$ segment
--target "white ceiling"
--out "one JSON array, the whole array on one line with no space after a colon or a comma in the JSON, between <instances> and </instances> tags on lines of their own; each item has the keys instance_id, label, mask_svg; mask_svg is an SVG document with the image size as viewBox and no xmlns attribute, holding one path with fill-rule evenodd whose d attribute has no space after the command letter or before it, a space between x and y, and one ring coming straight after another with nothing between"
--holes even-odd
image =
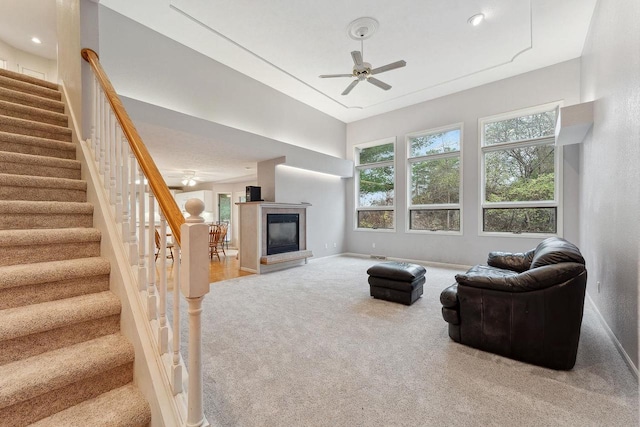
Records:
<instances>
[{"instance_id":1,"label":"white ceiling","mask_svg":"<svg viewBox=\"0 0 640 427\"><path fill-rule=\"evenodd\" d=\"M14 47L32 54L49 59L56 60L57 56L56 2L56 0L1 0L0 9L0 40ZM43 44L38 45L31 41L32 37L38 37Z\"/></svg>"},{"instance_id":2,"label":"white ceiling","mask_svg":"<svg viewBox=\"0 0 640 427\"><path fill-rule=\"evenodd\" d=\"M251 0L102 0L102 4L210 57L344 122L350 122L574 58L580 56L596 0L397 0L393 2L382 0L297 0L273 0L266 2ZM375 76L393 86L388 92L361 82L347 97L340 94L350 82L351 78L319 79L320 74L350 73L353 65L350 52L360 48L360 43L348 36L347 28L350 22L361 17L372 17L379 21L378 31L364 43L364 59L375 67L403 59L408 63L406 67ZM477 12L486 15L484 23L475 28L466 21Z\"/></svg>"},{"instance_id":3,"label":"white ceiling","mask_svg":"<svg viewBox=\"0 0 640 427\"><path fill-rule=\"evenodd\" d=\"M263 2L252 0L100 0L101 4L306 104L347 123L571 59L580 56L596 0L349 0L272 0ZM247 158L246 152L220 151L217 142L212 139L147 123L136 123L140 133L156 145L158 165L169 185L179 185L184 170L196 170L199 178L206 181L237 181L255 177L255 162L265 157ZM55 0L0 0L0 40L28 52L51 59L56 59L56 23ZM350 38L347 32L348 24L359 17L373 17L380 23L377 32L364 43L364 59L375 67L403 59L408 66L375 76L393 86L388 92L362 82L347 96L339 95L350 82L351 78L319 79L319 74L350 73L353 63L349 52L359 49L360 43ZM469 16L483 12L487 18L481 26L473 27L467 23ZM203 146L210 148L196 157L188 154ZM29 40L34 36L41 37L43 45L35 45ZM176 140L181 140L182 148L178 154L173 148Z\"/></svg>"}]
</instances>

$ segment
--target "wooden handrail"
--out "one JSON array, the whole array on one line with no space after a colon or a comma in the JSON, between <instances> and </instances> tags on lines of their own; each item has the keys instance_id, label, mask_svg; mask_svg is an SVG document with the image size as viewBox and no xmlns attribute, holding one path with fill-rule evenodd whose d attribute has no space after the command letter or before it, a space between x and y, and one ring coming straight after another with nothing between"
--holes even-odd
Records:
<instances>
[{"instance_id":1,"label":"wooden handrail","mask_svg":"<svg viewBox=\"0 0 640 427\"><path fill-rule=\"evenodd\" d=\"M156 165L143 142L134 125L101 65L98 56L95 51L86 48L81 51L82 56L91 66L107 98L116 117L143 172L163 214L171 230L175 242L180 245L181 241L180 228L185 221L184 217L169 190Z\"/></svg>"}]
</instances>

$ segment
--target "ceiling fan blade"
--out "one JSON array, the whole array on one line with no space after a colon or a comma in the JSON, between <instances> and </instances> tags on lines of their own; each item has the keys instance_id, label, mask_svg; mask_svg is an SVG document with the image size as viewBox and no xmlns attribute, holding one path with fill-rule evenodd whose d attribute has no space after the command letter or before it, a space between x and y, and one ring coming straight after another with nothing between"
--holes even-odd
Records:
<instances>
[{"instance_id":1,"label":"ceiling fan blade","mask_svg":"<svg viewBox=\"0 0 640 427\"><path fill-rule=\"evenodd\" d=\"M370 83L384 90L389 90L392 86L379 80L372 77L370 77L366 80Z\"/></svg>"},{"instance_id":2,"label":"ceiling fan blade","mask_svg":"<svg viewBox=\"0 0 640 427\"><path fill-rule=\"evenodd\" d=\"M354 87L359 83L359 80L355 79L341 94L341 95L345 95L349 94Z\"/></svg>"},{"instance_id":3,"label":"ceiling fan blade","mask_svg":"<svg viewBox=\"0 0 640 427\"><path fill-rule=\"evenodd\" d=\"M403 60L399 61L398 61L376 68L371 70L370 74L375 75L373 74L378 74L384 72L398 68L400 68L406 66L406 62Z\"/></svg>"},{"instance_id":4,"label":"ceiling fan blade","mask_svg":"<svg viewBox=\"0 0 640 427\"><path fill-rule=\"evenodd\" d=\"M351 54L352 57L355 65L360 66L364 65L363 64L363 59L362 55L360 51L352 51Z\"/></svg>"},{"instance_id":5,"label":"ceiling fan blade","mask_svg":"<svg viewBox=\"0 0 640 427\"><path fill-rule=\"evenodd\" d=\"M330 74L328 75L320 75L319 78L328 78L345 77L353 77L353 74Z\"/></svg>"}]
</instances>

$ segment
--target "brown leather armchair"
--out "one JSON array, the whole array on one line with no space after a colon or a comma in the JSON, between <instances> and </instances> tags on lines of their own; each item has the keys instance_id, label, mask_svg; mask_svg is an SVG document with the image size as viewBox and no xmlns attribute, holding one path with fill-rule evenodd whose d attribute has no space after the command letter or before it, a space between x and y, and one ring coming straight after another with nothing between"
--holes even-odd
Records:
<instances>
[{"instance_id":1,"label":"brown leather armchair","mask_svg":"<svg viewBox=\"0 0 640 427\"><path fill-rule=\"evenodd\" d=\"M441 297L443 319L449 323L449 336L456 342L518 360L555 369L566 370L572 369L575 363L582 319L587 275L584 259L576 246L564 239L553 237L543 241L533 250L523 253L490 252L487 266L476 265L464 274L456 274L456 283L443 291Z\"/></svg>"}]
</instances>

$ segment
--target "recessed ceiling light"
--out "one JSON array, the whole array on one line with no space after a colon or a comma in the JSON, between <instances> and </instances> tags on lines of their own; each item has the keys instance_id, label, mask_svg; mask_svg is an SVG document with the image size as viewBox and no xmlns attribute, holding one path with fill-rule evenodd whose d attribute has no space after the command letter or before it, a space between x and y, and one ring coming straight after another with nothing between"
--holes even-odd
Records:
<instances>
[{"instance_id":1,"label":"recessed ceiling light","mask_svg":"<svg viewBox=\"0 0 640 427\"><path fill-rule=\"evenodd\" d=\"M36 44L40 44L42 43L40 39L36 37L32 37L31 41Z\"/></svg>"},{"instance_id":2,"label":"recessed ceiling light","mask_svg":"<svg viewBox=\"0 0 640 427\"><path fill-rule=\"evenodd\" d=\"M480 13L472 16L468 19L468 23L474 26L476 26L480 24L484 19L484 14Z\"/></svg>"}]
</instances>

